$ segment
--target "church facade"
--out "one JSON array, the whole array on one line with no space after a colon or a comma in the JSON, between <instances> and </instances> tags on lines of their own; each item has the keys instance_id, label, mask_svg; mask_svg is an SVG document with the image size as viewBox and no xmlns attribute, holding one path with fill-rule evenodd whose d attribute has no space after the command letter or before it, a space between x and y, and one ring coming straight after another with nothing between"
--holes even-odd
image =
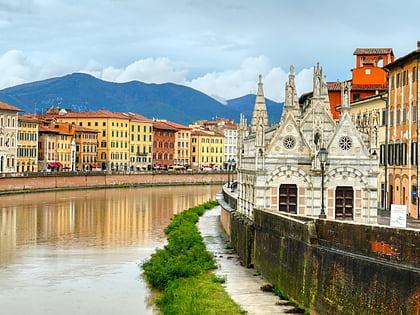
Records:
<instances>
[{"instance_id":1,"label":"church facade","mask_svg":"<svg viewBox=\"0 0 420 315\"><path fill-rule=\"evenodd\" d=\"M261 76L258 85L258 90L251 125L247 126L245 119L241 117L238 134L238 211L249 218L253 219L253 209L257 208L272 211L279 211L312 217L325 217L329 219L350 220L357 222L377 223L377 176L378 172L377 123L376 119L364 133L356 128L349 113L351 85L344 82L342 86L342 103L340 120L334 120L331 114L326 79L322 73L322 68L318 65L314 68L313 85L313 95L304 112L299 106L294 79L294 70L291 66L282 116L278 124L269 127ZM320 152L327 153L325 162L320 161Z\"/></svg>"}]
</instances>

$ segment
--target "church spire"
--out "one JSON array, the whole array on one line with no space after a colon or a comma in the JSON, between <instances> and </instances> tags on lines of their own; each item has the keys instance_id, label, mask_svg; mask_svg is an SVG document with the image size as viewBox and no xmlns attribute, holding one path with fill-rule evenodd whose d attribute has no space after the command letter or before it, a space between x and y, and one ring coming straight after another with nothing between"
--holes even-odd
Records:
<instances>
[{"instance_id":1,"label":"church spire","mask_svg":"<svg viewBox=\"0 0 420 315\"><path fill-rule=\"evenodd\" d=\"M294 66L290 65L289 81L287 83L286 81L285 94L284 110L287 111L291 111L299 109L297 93L296 91L295 80Z\"/></svg>"},{"instance_id":2,"label":"church spire","mask_svg":"<svg viewBox=\"0 0 420 315\"><path fill-rule=\"evenodd\" d=\"M251 132L255 133L257 129L257 124L262 124L265 128L268 127L268 117L263 89L262 77L260 74L259 77L258 90L257 92L256 99L253 112L251 124Z\"/></svg>"},{"instance_id":3,"label":"church spire","mask_svg":"<svg viewBox=\"0 0 420 315\"><path fill-rule=\"evenodd\" d=\"M350 99L351 85L351 81L343 81L341 85L341 112L342 114L349 111L350 109Z\"/></svg>"}]
</instances>

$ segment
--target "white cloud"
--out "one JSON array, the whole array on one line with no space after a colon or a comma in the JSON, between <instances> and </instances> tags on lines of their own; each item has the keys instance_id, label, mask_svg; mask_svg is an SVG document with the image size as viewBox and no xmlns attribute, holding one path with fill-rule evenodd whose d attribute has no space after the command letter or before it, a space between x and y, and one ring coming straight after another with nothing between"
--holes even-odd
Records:
<instances>
[{"instance_id":1,"label":"white cloud","mask_svg":"<svg viewBox=\"0 0 420 315\"><path fill-rule=\"evenodd\" d=\"M87 66L87 70L81 72L86 72L96 76L104 80L115 82L126 82L134 80L149 83L162 83L169 82L180 83L184 81L187 74L187 70L177 70L175 63L168 58L164 57L160 58L148 58L139 60L132 63L123 69L119 69L111 66L101 69L99 64L93 61L90 61Z\"/></svg>"},{"instance_id":2,"label":"white cloud","mask_svg":"<svg viewBox=\"0 0 420 315\"><path fill-rule=\"evenodd\" d=\"M11 50L7 52L0 56L0 88L7 87L27 82L31 79L35 67L24 54L22 51L16 50Z\"/></svg>"},{"instance_id":3,"label":"white cloud","mask_svg":"<svg viewBox=\"0 0 420 315\"><path fill-rule=\"evenodd\" d=\"M255 94L257 89L258 77L261 73L263 77L264 89L264 93L267 98L277 101L284 101L285 83L288 79L288 72L279 67L272 67L269 60L266 56L258 56L260 57L246 58L238 69L220 72L209 73L205 75L192 80L186 83L187 85L210 95L216 95L226 99L230 99L253 93ZM299 94L312 89L312 69L302 69L296 76L296 83Z\"/></svg>"}]
</instances>

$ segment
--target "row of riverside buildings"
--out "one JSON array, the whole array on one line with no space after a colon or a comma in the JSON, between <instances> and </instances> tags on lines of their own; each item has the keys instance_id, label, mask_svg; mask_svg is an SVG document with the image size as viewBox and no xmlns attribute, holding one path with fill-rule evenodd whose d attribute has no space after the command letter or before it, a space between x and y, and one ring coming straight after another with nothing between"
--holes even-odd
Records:
<instances>
[{"instance_id":1,"label":"row of riverside buildings","mask_svg":"<svg viewBox=\"0 0 420 315\"><path fill-rule=\"evenodd\" d=\"M259 84L252 120L250 126L242 116L238 128L238 210L245 216L253 218L253 209L257 208L308 216L371 223L377 223L378 210L390 210L392 204L405 205L409 216L419 219L419 204L418 193L419 187L418 140L420 124L419 103L420 96L419 77L420 42L417 42L417 49L396 59L391 48L359 48L354 51L356 62L355 68L351 69L352 79L339 82L328 82L319 64L314 67L313 90L298 97L296 93L294 67L290 69L289 80L286 84L285 99L282 116L277 124L269 125L261 78Z\"/></svg>"},{"instance_id":2,"label":"row of riverside buildings","mask_svg":"<svg viewBox=\"0 0 420 315\"><path fill-rule=\"evenodd\" d=\"M44 114L22 114L22 110L0 101L0 173L51 171L80 171L103 170L121 171L164 170L180 168L203 169L201 168L221 170L226 168L228 161L236 156L236 134L237 126L233 120L218 118L214 121L198 121L187 126L164 120L151 120L141 115L133 113L119 113L102 110L94 112L78 112L57 108L50 109Z\"/></svg>"}]
</instances>

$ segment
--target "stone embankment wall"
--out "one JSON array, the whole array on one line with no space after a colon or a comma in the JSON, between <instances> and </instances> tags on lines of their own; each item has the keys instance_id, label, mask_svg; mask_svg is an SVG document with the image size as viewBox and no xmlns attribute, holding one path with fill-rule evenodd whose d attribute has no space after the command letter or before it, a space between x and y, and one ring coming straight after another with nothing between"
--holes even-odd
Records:
<instances>
[{"instance_id":1,"label":"stone embankment wall","mask_svg":"<svg viewBox=\"0 0 420 315\"><path fill-rule=\"evenodd\" d=\"M356 224L349 222L315 219L289 215L258 209L254 209L254 221L250 222L246 220L230 207L228 202L221 201L222 209L221 222L231 239L232 244L244 260L245 264L253 266L270 282L291 298L314 314L420 314L420 231L412 229L400 229L374 225Z\"/></svg>"},{"instance_id":2,"label":"stone embankment wall","mask_svg":"<svg viewBox=\"0 0 420 315\"><path fill-rule=\"evenodd\" d=\"M35 190L62 189L99 188L101 187L133 185L161 185L184 184L211 184L226 183L227 177L225 172L144 172L138 173L122 172L104 173L106 172L90 173L36 173L25 176L6 176L0 177L0 193L5 193Z\"/></svg>"}]
</instances>

